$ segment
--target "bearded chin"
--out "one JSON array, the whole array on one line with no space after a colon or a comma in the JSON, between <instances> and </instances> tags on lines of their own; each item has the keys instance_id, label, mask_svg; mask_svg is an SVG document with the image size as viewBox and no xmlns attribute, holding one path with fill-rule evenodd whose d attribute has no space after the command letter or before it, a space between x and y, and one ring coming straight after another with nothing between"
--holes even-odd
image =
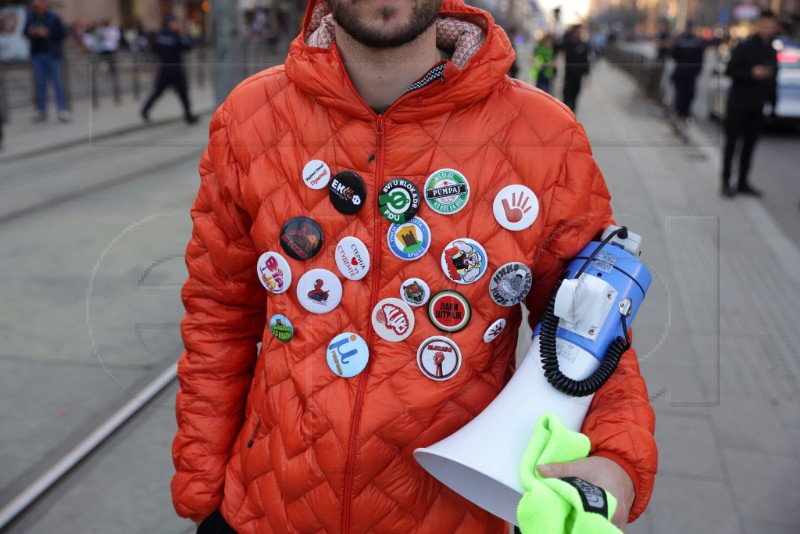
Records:
<instances>
[{"instance_id":1,"label":"bearded chin","mask_svg":"<svg viewBox=\"0 0 800 534\"><path fill-rule=\"evenodd\" d=\"M394 48L412 42L435 23L441 4L441 0L421 0L414 8L409 19L397 27L390 30L375 29L366 24L354 9L352 0L327 0L335 21L348 35L356 41L370 48L383 49ZM384 23L388 23L396 16L397 10L389 6L381 8L379 14L380 20Z\"/></svg>"}]
</instances>

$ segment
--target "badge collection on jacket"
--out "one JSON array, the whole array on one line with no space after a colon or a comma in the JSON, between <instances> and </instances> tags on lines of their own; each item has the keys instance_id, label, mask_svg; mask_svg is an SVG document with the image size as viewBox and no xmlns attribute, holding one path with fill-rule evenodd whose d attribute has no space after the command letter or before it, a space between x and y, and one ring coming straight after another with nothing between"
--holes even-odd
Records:
<instances>
[{"instance_id":1,"label":"badge collection on jacket","mask_svg":"<svg viewBox=\"0 0 800 534\"><path fill-rule=\"evenodd\" d=\"M451 215L463 209L469 201L470 191L468 179L456 169L440 169L428 176L422 196L413 181L401 178L390 179L381 189L377 200L381 214L391 223L387 236L388 247L396 257L411 262L425 255L431 246L431 232L428 225L417 215L423 198L432 211L442 215ZM467 327L472 314L470 302L457 291L445 290L432 294L429 284L420 278L408 278L401 285L399 298L386 298L377 303L371 314L372 326L378 336L389 342L401 342L410 336L415 326L414 307L427 306L428 318L435 327L449 335ZM365 205L366 189L362 177L349 169L332 175L329 166L321 160L311 160L304 166L302 177L304 184L315 191L328 187L330 201L339 212L348 215L356 214ZM470 284L479 280L487 271L489 264L486 251L478 241L464 237L451 241L441 253L441 271L448 280L457 284ZM301 306L311 313L324 314L334 310L341 302L343 290L339 277L327 269L313 269L304 274L296 283L296 296ZM524 230L532 225L538 216L538 200L533 191L522 185L509 185L501 190L493 200L494 217L502 227L512 231ZM417 351L417 363L422 374L435 381L447 380L456 375L461 365L461 350L453 340L444 336L432 336L422 342ZM334 337L327 347L326 360L331 371L341 378L353 378L365 369L369 359L369 348L364 339L356 333L344 332ZM294 259L303 261L315 257L323 247L324 237L320 224L308 217L300 216L285 221L280 234L280 243L284 253ZM532 287L532 273L524 263L512 262L501 266L492 275L488 289L492 300L500 306L509 307L521 303ZM339 240L334 250L334 261L342 277L355 281L363 279L370 269L370 256L366 245L353 235ZM283 254L269 250L259 257L257 268L259 280L268 292L277 296L288 291L293 281L291 269ZM276 313L269 320L271 332L281 342L290 342L294 335L294 327L288 317ZM484 342L489 343L498 338L508 322L500 317L483 334Z\"/></svg>"}]
</instances>

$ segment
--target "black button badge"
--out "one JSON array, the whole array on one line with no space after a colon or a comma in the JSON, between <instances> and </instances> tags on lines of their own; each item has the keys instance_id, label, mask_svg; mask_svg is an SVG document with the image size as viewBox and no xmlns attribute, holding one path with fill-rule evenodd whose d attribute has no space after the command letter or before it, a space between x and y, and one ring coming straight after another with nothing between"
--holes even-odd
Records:
<instances>
[{"instance_id":1,"label":"black button badge","mask_svg":"<svg viewBox=\"0 0 800 534\"><path fill-rule=\"evenodd\" d=\"M354 214L362 208L366 199L366 190L365 185L361 177L353 171L343 171L336 174L331 181L329 188L329 193L330 199L335 208L340 212L347 215Z\"/></svg>"},{"instance_id":2,"label":"black button badge","mask_svg":"<svg viewBox=\"0 0 800 534\"><path fill-rule=\"evenodd\" d=\"M286 222L282 228L280 237L281 245L286 254L295 259L300 260L308 260L317 254L323 246L323 233L321 228L317 222L310 218L301 216L293 218Z\"/></svg>"}]
</instances>

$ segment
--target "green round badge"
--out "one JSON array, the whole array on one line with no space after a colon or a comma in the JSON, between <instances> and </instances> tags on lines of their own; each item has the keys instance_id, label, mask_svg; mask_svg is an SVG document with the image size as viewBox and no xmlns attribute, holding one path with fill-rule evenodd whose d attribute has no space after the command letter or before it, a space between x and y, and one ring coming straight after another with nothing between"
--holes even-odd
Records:
<instances>
[{"instance_id":1,"label":"green round badge","mask_svg":"<svg viewBox=\"0 0 800 534\"><path fill-rule=\"evenodd\" d=\"M279 340L283 342L287 342L293 338L294 330L291 322L285 315L277 314L270 319L270 329L273 335Z\"/></svg>"},{"instance_id":2,"label":"green round badge","mask_svg":"<svg viewBox=\"0 0 800 534\"><path fill-rule=\"evenodd\" d=\"M457 171L452 169L441 169L430 175L426 182L425 189L425 200L431 208L438 213L447 215L456 213L462 209L466 204L469 198L470 193L468 181L464 175Z\"/></svg>"},{"instance_id":3,"label":"green round badge","mask_svg":"<svg viewBox=\"0 0 800 534\"><path fill-rule=\"evenodd\" d=\"M392 223L399 224L405 223L415 217L419 209L421 200L419 192L417 188L411 181L401 178L396 178L387 182L380 191L379 200L379 206L381 214L385 218Z\"/></svg>"}]
</instances>

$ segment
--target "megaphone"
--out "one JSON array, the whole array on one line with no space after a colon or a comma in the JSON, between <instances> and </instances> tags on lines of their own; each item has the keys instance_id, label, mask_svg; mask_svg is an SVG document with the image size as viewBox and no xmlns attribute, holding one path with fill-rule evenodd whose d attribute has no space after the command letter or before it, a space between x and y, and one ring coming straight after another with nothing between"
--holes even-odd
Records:
<instances>
[{"instance_id":1,"label":"megaphone","mask_svg":"<svg viewBox=\"0 0 800 534\"><path fill-rule=\"evenodd\" d=\"M533 334L532 344L511 380L494 401L472 421L452 435L428 447L414 450L414 457L421 466L441 482L470 501L510 523L517 525L516 510L524 492L519 468L539 416L548 411L557 414L570 430L580 431L594 394L614 372L622 355L630 346L628 331L650 285L652 275L639 260L641 238L624 227L611 226L605 231L600 242L591 242L568 265L563 278Z\"/></svg>"}]
</instances>

